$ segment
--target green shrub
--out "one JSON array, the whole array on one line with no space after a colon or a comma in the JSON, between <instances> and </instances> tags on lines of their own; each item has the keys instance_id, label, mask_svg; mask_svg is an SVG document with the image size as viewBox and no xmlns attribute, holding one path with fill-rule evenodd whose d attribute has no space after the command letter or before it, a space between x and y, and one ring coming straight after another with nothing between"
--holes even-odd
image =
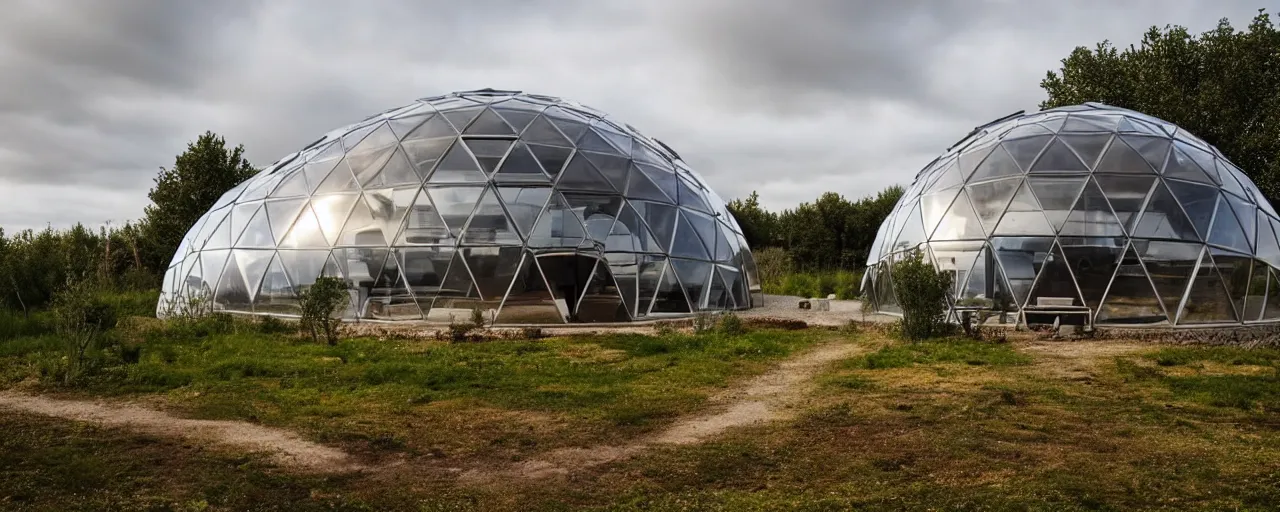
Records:
<instances>
[{"instance_id":1,"label":"green shrub","mask_svg":"<svg viewBox=\"0 0 1280 512\"><path fill-rule=\"evenodd\" d=\"M902 328L903 337L913 340L921 340L945 334L948 329L946 318L948 292L952 285L950 274L938 270L929 262L925 261L922 251L914 250L900 261L894 263L891 271L896 294L899 304L903 311Z\"/></svg>"},{"instance_id":2,"label":"green shrub","mask_svg":"<svg viewBox=\"0 0 1280 512\"><path fill-rule=\"evenodd\" d=\"M736 314L730 313L724 313L720 319L718 329L720 333L727 335L739 335L747 333L747 329L743 321Z\"/></svg>"},{"instance_id":3,"label":"green shrub","mask_svg":"<svg viewBox=\"0 0 1280 512\"><path fill-rule=\"evenodd\" d=\"M300 295L300 304L302 312L300 327L311 336L312 340L318 343L322 337L331 346L336 345L339 339L338 328L341 322L341 318L335 318L346 306L349 298L345 281L339 278L326 276L319 278Z\"/></svg>"},{"instance_id":4,"label":"green shrub","mask_svg":"<svg viewBox=\"0 0 1280 512\"><path fill-rule=\"evenodd\" d=\"M94 282L87 280L71 281L55 294L51 303L51 309L55 331L63 343L63 363L57 375L64 385L71 386L92 369L92 360L103 332L115 326L116 320L114 312L109 305L97 300L98 287Z\"/></svg>"}]
</instances>

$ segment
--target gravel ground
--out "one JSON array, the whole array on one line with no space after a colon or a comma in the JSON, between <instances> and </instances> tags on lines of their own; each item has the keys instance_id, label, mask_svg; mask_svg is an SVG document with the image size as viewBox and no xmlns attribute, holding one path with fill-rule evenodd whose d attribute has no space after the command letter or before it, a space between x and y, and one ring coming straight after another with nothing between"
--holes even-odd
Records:
<instances>
[{"instance_id":1,"label":"gravel ground","mask_svg":"<svg viewBox=\"0 0 1280 512\"><path fill-rule=\"evenodd\" d=\"M794 296L766 295L764 306L738 313L745 318L778 318L800 320L812 325L833 326L843 325L851 320L885 323L893 322L898 319L892 316L870 313L863 315L861 301L853 300L830 300L830 311L819 311L799 309L798 302L804 298Z\"/></svg>"}]
</instances>

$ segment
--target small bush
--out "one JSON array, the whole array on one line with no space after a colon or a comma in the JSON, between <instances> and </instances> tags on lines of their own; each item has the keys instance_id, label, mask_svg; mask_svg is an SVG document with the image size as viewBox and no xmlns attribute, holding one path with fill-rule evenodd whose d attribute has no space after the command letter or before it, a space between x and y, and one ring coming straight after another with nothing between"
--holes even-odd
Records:
<instances>
[{"instance_id":1,"label":"small bush","mask_svg":"<svg viewBox=\"0 0 1280 512\"><path fill-rule=\"evenodd\" d=\"M950 274L937 270L930 262L925 261L921 251L915 250L900 261L894 263L891 272L899 304L903 311L902 330L904 337L913 340L921 340L945 334L948 329L946 318L948 292L952 285Z\"/></svg>"},{"instance_id":2,"label":"small bush","mask_svg":"<svg viewBox=\"0 0 1280 512\"><path fill-rule=\"evenodd\" d=\"M479 307L474 307L471 312L470 322L473 327L477 329L481 329L485 327L486 324L484 316L484 311Z\"/></svg>"},{"instance_id":3,"label":"small bush","mask_svg":"<svg viewBox=\"0 0 1280 512\"><path fill-rule=\"evenodd\" d=\"M98 348L99 339L104 331L115 326L116 321L114 311L107 305L95 300L98 289L95 283L87 280L70 282L54 296L51 306L55 329L63 344L64 353L63 366L59 369L58 376L64 385L72 386L83 376L91 370L93 354Z\"/></svg>"},{"instance_id":4,"label":"small bush","mask_svg":"<svg viewBox=\"0 0 1280 512\"><path fill-rule=\"evenodd\" d=\"M747 333L747 328L744 322L736 315L732 313L725 313L720 319L718 329L720 333L727 335L740 335Z\"/></svg>"},{"instance_id":5,"label":"small bush","mask_svg":"<svg viewBox=\"0 0 1280 512\"><path fill-rule=\"evenodd\" d=\"M314 284L302 292L299 302L302 310L300 327L311 336L312 340L318 343L322 337L331 346L337 345L339 337L338 328L342 319L334 317L346 306L349 297L345 282L339 278L325 276L316 280Z\"/></svg>"},{"instance_id":6,"label":"small bush","mask_svg":"<svg viewBox=\"0 0 1280 512\"><path fill-rule=\"evenodd\" d=\"M717 323L718 322L714 314L702 312L704 313L697 313L693 319L693 329L695 334L702 334L714 331Z\"/></svg>"}]
</instances>

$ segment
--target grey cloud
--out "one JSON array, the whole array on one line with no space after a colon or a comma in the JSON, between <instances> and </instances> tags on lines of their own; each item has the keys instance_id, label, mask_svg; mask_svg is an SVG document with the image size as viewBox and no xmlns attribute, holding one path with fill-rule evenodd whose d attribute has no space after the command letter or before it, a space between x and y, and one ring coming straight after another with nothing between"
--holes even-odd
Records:
<instances>
[{"instance_id":1,"label":"grey cloud","mask_svg":"<svg viewBox=\"0 0 1280 512\"><path fill-rule=\"evenodd\" d=\"M488 86L563 96L604 110L677 148L727 199L758 190L769 207L788 207L830 189L855 198L912 178L918 169L975 125L1039 102L1038 80L1074 47L1108 38L1127 45L1148 26L1181 23L1202 31L1226 15L1241 28L1254 13L1252 5L1158 0L1057 2L938 0L877 1L657 0L636 3L583 0L523 0L431 1L243 0L208 2L171 0L20 0L10 3L0 24L0 226L35 227L138 217L154 174L205 129L245 145L254 164L264 166L335 128L425 95ZM54 207L61 196L74 197L74 207Z\"/></svg>"}]
</instances>

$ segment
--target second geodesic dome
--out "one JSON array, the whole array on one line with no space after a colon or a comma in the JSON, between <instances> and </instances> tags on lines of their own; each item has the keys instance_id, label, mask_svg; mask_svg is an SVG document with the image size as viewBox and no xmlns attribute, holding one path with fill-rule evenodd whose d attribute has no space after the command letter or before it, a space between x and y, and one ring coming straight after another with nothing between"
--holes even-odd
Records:
<instances>
[{"instance_id":1,"label":"second geodesic dome","mask_svg":"<svg viewBox=\"0 0 1280 512\"><path fill-rule=\"evenodd\" d=\"M1278 215L1252 181L1215 148L1177 126L1139 112L1093 103L1004 118L977 130L919 172L877 234L862 287L881 312L899 313L890 270L895 260L914 248L922 248L931 262L954 276L953 312L970 308L1030 312L1038 309L1085 308L1093 321L1100 324L1232 324L1280 320L1280 252Z\"/></svg>"}]
</instances>

